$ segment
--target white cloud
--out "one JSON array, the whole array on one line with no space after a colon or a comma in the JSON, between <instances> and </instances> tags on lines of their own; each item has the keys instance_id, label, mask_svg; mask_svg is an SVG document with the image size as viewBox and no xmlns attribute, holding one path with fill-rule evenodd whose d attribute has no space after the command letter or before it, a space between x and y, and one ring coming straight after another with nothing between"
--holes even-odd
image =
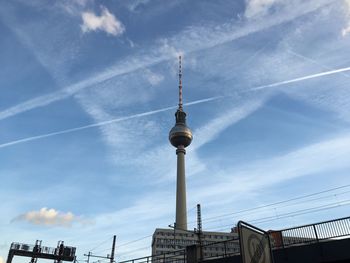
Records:
<instances>
[{"instance_id":1,"label":"white cloud","mask_svg":"<svg viewBox=\"0 0 350 263\"><path fill-rule=\"evenodd\" d=\"M141 6L143 6L149 3L151 1L149 0L134 0L136 1L132 1L131 4L130 4L127 6L130 11L133 12L137 11L137 9Z\"/></svg>"},{"instance_id":2,"label":"white cloud","mask_svg":"<svg viewBox=\"0 0 350 263\"><path fill-rule=\"evenodd\" d=\"M348 20L347 26L342 29L342 35L343 37L347 35L349 32L350 34L350 0L344 0L345 9L346 9L345 11L349 21Z\"/></svg>"},{"instance_id":3,"label":"white cloud","mask_svg":"<svg viewBox=\"0 0 350 263\"><path fill-rule=\"evenodd\" d=\"M117 64L82 81L67 86L58 91L47 94L31 99L8 108L4 110L0 111L0 120L40 107L48 105L53 102L65 99L87 88L102 82L121 75L131 73L144 68L151 66L169 59L173 59L173 57L178 55L179 51L176 47L177 43L181 43L183 49L187 53L211 48L260 31L279 24L290 21L298 17L313 11L326 5L328 2L324 0L310 3L309 2L295 7L287 12L283 12L276 16L267 18L259 24L253 23L248 23L238 30L231 24L224 24L211 28L194 27L179 33L173 38L163 40L155 46L152 46L150 50L157 50L157 52L151 52L147 49L144 53L152 55L136 56L130 57L117 63Z\"/></svg>"},{"instance_id":4,"label":"white cloud","mask_svg":"<svg viewBox=\"0 0 350 263\"><path fill-rule=\"evenodd\" d=\"M211 141L216 139L220 134L222 132L235 123L245 118L258 109L262 106L266 98L263 96L258 99L254 100L249 100L245 101L238 106L232 108L228 110L223 113L217 118L216 118L194 132L194 136L196 139L193 146L196 150L205 144Z\"/></svg>"},{"instance_id":5,"label":"white cloud","mask_svg":"<svg viewBox=\"0 0 350 263\"><path fill-rule=\"evenodd\" d=\"M153 86L155 86L159 84L164 80L164 76L160 74L155 73L148 69L147 68L144 72L144 75L147 81Z\"/></svg>"},{"instance_id":6,"label":"white cloud","mask_svg":"<svg viewBox=\"0 0 350 263\"><path fill-rule=\"evenodd\" d=\"M80 15L81 11L86 7L89 1L90 0L61 0L63 1L58 1L56 4L68 13L68 14L73 15Z\"/></svg>"},{"instance_id":7,"label":"white cloud","mask_svg":"<svg viewBox=\"0 0 350 263\"><path fill-rule=\"evenodd\" d=\"M343 37L347 35L350 31L350 24L348 24L348 26L342 30L342 35Z\"/></svg>"},{"instance_id":8,"label":"white cloud","mask_svg":"<svg viewBox=\"0 0 350 263\"><path fill-rule=\"evenodd\" d=\"M248 18L253 17L259 15L265 15L271 7L275 4L281 0L246 0L246 5L245 16Z\"/></svg>"},{"instance_id":9,"label":"white cloud","mask_svg":"<svg viewBox=\"0 0 350 263\"><path fill-rule=\"evenodd\" d=\"M5 261L0 255L0 263L5 263Z\"/></svg>"},{"instance_id":10,"label":"white cloud","mask_svg":"<svg viewBox=\"0 0 350 263\"><path fill-rule=\"evenodd\" d=\"M19 221L25 221L29 223L37 225L54 226L60 226L69 227L76 221L80 221L80 219L73 214L74 213L68 212L66 213L58 211L54 209L49 209L45 207L43 208L42 208L38 211L30 211L20 215L13 219L12 222Z\"/></svg>"},{"instance_id":11,"label":"white cloud","mask_svg":"<svg viewBox=\"0 0 350 263\"><path fill-rule=\"evenodd\" d=\"M303 147L287 153L283 155L252 162L239 166L229 167L216 171L217 178L222 178L220 180L216 179L216 184L201 187L201 192L198 192L198 199L211 199L211 202L217 202L221 201L223 196L227 197L234 187L238 196L242 193L248 193L256 189L268 187L293 179L314 174L329 172L339 169L348 169L350 165L348 161L350 154L349 145L350 147L350 134L345 135L322 141L318 143L307 145ZM238 197L233 195L232 199L225 201L229 202Z\"/></svg>"},{"instance_id":12,"label":"white cloud","mask_svg":"<svg viewBox=\"0 0 350 263\"><path fill-rule=\"evenodd\" d=\"M188 209L198 202L204 203L206 207L211 206L211 209L219 214L224 212L220 209L223 203L229 203L234 207L238 200L242 200L242 194L248 196L260 189L264 189L293 179L311 175L326 171L333 171L340 167L348 170L349 164L347 161L350 155L350 138L348 133L346 135L327 140L314 144L310 144L282 155L261 160L248 162L243 165L234 165L220 169L215 169L215 179L209 165L200 175L201 180L195 180L200 186L196 185L193 180L189 181L188 196ZM132 233L137 237L151 234L152 227L164 227L172 222L174 206L169 205L174 203L174 192L169 193L167 188L160 191L152 191L144 195L141 199L137 199L132 205L123 209L117 211L100 214L96 216L96 227L90 230L97 233L101 229L118 227L121 237L130 237L130 227L125 227L132 217L133 221ZM175 179L175 171L174 167L169 167L170 161L175 159L175 153L168 148L162 154L171 156L167 163L169 170L173 168L171 172L173 178ZM159 165L163 166L163 162L159 163L155 153L152 160L157 160L153 168L157 170ZM192 156L186 160L190 161L195 157L196 153L192 151L187 154ZM188 165L186 170L190 171L191 169ZM145 225L150 226L149 228L141 227ZM126 252L123 247L121 253ZM146 240L144 245L149 245ZM148 213L151 209L154 213ZM232 223L232 218L228 219ZM203 185L203 181L207 182Z\"/></svg>"},{"instance_id":13,"label":"white cloud","mask_svg":"<svg viewBox=\"0 0 350 263\"><path fill-rule=\"evenodd\" d=\"M104 31L108 34L110 34L116 36L123 34L125 30L125 28L123 24L111 13L109 11L106 7L101 7L102 11L100 16L97 15L92 12L83 12L82 15L83 23L81 26L82 31L84 32L95 31L99 30Z\"/></svg>"}]
</instances>

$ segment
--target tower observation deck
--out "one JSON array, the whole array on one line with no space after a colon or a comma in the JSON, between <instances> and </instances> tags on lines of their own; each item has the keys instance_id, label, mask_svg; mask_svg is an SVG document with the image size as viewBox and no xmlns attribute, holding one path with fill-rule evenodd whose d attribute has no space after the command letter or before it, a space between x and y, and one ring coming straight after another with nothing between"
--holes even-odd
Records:
<instances>
[{"instance_id":1,"label":"tower observation deck","mask_svg":"<svg viewBox=\"0 0 350 263\"><path fill-rule=\"evenodd\" d=\"M177 174L176 197L176 215L175 228L178 229L187 230L187 220L186 197L186 191L185 168L185 156L186 152L185 148L191 144L193 137L192 132L186 123L186 114L183 109L182 94L182 71L181 56L179 56L179 101L178 108L175 114L175 125L170 131L169 135L169 139L172 145L178 149L176 149L177 159Z\"/></svg>"}]
</instances>

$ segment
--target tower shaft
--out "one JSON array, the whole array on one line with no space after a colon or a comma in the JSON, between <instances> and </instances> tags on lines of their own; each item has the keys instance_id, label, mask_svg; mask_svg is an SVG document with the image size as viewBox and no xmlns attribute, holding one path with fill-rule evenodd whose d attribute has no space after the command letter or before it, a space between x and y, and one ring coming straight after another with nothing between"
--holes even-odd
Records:
<instances>
[{"instance_id":1,"label":"tower shaft","mask_svg":"<svg viewBox=\"0 0 350 263\"><path fill-rule=\"evenodd\" d=\"M176 152L177 156L177 176L176 199L176 223L175 227L178 229L187 230L187 219L186 196L186 191L185 168L185 152L186 154L185 148L181 145L177 148Z\"/></svg>"}]
</instances>

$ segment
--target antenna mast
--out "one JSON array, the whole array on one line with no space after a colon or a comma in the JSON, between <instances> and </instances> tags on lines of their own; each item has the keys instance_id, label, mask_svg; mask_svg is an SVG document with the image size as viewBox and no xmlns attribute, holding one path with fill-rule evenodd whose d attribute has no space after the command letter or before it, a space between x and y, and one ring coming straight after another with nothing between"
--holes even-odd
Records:
<instances>
[{"instance_id":1,"label":"antenna mast","mask_svg":"<svg viewBox=\"0 0 350 263\"><path fill-rule=\"evenodd\" d=\"M182 58L180 54L179 59L179 110L181 110L182 112L183 108L182 93Z\"/></svg>"},{"instance_id":2,"label":"antenna mast","mask_svg":"<svg viewBox=\"0 0 350 263\"><path fill-rule=\"evenodd\" d=\"M201 212L201 208L200 204L197 204L197 230L198 238L200 249L200 258L202 261L203 257L203 252L202 235L202 225Z\"/></svg>"}]
</instances>

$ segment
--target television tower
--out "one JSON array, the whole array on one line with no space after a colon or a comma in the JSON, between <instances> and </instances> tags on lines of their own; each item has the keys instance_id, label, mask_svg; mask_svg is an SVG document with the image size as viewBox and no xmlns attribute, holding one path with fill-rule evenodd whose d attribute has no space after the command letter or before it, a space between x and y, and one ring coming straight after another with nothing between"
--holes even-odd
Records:
<instances>
[{"instance_id":1,"label":"television tower","mask_svg":"<svg viewBox=\"0 0 350 263\"><path fill-rule=\"evenodd\" d=\"M185 148L190 145L193 137L190 129L186 124L186 114L183 110L182 93L182 75L181 56L179 56L179 101L178 108L175 115L176 122L174 127L170 131L169 135L169 139L172 145L178 149L176 149L177 159L177 175L176 198L176 215L175 228L178 229L187 230L187 220L186 197L186 192L185 169L185 156L186 152Z\"/></svg>"}]
</instances>

